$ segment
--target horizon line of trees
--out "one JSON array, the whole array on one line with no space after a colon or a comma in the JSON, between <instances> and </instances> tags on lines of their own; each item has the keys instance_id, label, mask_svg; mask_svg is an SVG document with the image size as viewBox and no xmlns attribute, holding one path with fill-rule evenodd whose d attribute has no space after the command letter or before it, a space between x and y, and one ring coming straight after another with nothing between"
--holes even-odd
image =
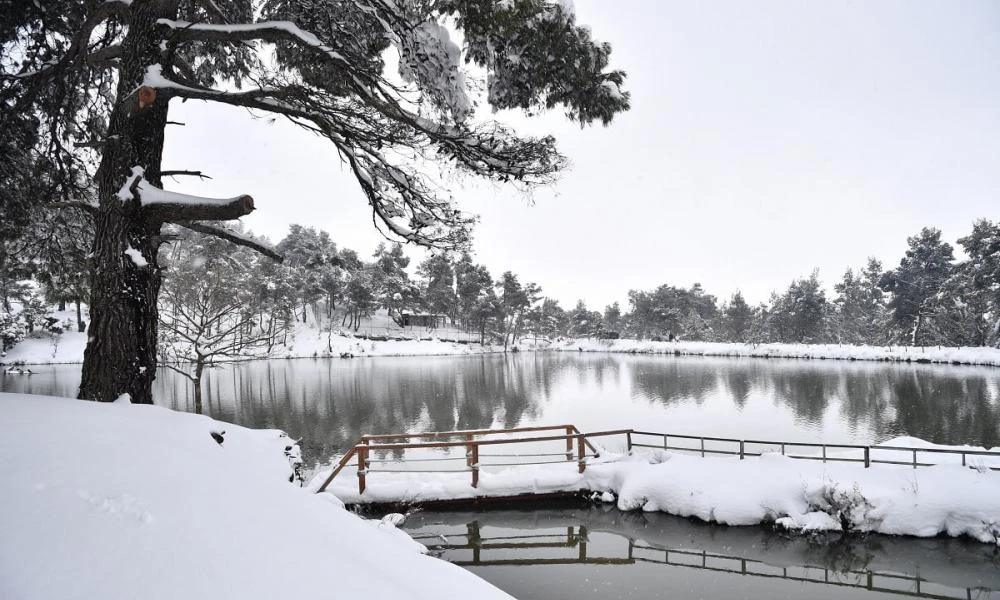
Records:
<instances>
[{"instance_id":1,"label":"horizon line of trees","mask_svg":"<svg viewBox=\"0 0 1000 600\"><path fill-rule=\"evenodd\" d=\"M165 342L172 334L174 343L165 345L176 353L178 331L189 337L193 321L177 329L178 315L197 306L209 311L233 313L223 317L199 316L221 327L228 323L234 336L270 347L282 342L294 323L326 318L330 325L357 331L363 319L382 309L401 327L404 313L430 313L478 335L480 341L514 345L519 338L596 337L758 343L839 343L843 344L985 346L1000 347L1000 222L977 220L970 234L958 240L968 259L956 262L952 246L941 240L941 230L926 228L907 239L908 248L896 268L886 269L873 257L860 269L848 269L833 287L833 297L829 297L816 272L793 280L785 290L754 306L738 291L721 301L696 283L687 288L666 284L651 290L629 290L626 310L617 303L592 311L582 299L571 309L544 295L541 287L508 270L495 277L485 265L477 264L470 253L430 255L415 268L416 278L409 274L410 260L399 243L380 243L368 261L353 249L339 248L327 232L295 224L275 248L286 261L274 263L247 249L205 240L178 228L173 243L160 250L166 270L160 307ZM32 329L52 325L36 291L21 281L33 277L48 303L78 303L88 295L84 251L32 252L24 240L7 239L0 242L0 335L5 349ZM215 342L232 354L249 348L227 339ZM16 301L25 309L14 315L10 302Z\"/></svg>"}]
</instances>

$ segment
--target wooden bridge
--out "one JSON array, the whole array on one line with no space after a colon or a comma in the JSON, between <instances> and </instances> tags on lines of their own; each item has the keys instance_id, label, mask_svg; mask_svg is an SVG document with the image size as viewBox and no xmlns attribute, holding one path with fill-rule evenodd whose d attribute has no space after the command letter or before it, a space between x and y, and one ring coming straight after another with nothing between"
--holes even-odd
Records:
<instances>
[{"instance_id":1,"label":"wooden bridge","mask_svg":"<svg viewBox=\"0 0 1000 600\"><path fill-rule=\"evenodd\" d=\"M572 424L498 429L483 429L436 432L365 435L343 455L317 491L324 492L339 475L354 462L359 495L364 495L370 476L381 474L448 474L468 472L473 489L479 487L481 470L491 467L517 467L575 463L577 472L582 474L593 459L599 458L600 453L593 440L601 439L604 447L628 453L638 448L697 454L702 457L719 456L757 457L767 453L779 453L790 458L815 461L857 463L867 468L877 464L910 466L914 468L936 465L944 462L1000 471L1000 452L977 450L895 446L792 442L685 435L628 429L618 429L584 433ZM986 466L972 457L991 457L996 460ZM423 450L438 450L438 454L416 453Z\"/></svg>"}]
</instances>

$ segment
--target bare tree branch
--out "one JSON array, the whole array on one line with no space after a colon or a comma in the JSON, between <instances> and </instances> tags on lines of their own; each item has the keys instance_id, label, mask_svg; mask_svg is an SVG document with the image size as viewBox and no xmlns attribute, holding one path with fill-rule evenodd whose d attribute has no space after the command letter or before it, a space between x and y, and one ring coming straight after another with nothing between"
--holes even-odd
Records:
<instances>
[{"instance_id":1,"label":"bare tree branch","mask_svg":"<svg viewBox=\"0 0 1000 600\"><path fill-rule=\"evenodd\" d=\"M284 257L269 246L265 244L252 239L237 232L218 226L189 221L174 221L174 223L191 230L221 238L238 245L250 248L279 262L283 262Z\"/></svg>"},{"instance_id":2,"label":"bare tree branch","mask_svg":"<svg viewBox=\"0 0 1000 600\"><path fill-rule=\"evenodd\" d=\"M44 205L45 207L56 208L73 208L80 209L92 217L97 215L98 207L95 205L82 201L65 201L61 202L55 202Z\"/></svg>"}]
</instances>

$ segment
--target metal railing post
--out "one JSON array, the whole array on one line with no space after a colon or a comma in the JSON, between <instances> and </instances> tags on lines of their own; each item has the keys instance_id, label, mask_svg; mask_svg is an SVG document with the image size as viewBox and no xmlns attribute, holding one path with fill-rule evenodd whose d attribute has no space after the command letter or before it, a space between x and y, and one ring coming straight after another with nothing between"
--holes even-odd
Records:
<instances>
[{"instance_id":1,"label":"metal railing post","mask_svg":"<svg viewBox=\"0 0 1000 600\"><path fill-rule=\"evenodd\" d=\"M740 460L744 460L745 454L745 444L744 440L740 440L739 443L739 456Z\"/></svg>"},{"instance_id":2,"label":"metal railing post","mask_svg":"<svg viewBox=\"0 0 1000 600\"><path fill-rule=\"evenodd\" d=\"M870 451L870 447L865 445L864 450L864 464L865 468L870 468L871 464Z\"/></svg>"},{"instance_id":3,"label":"metal railing post","mask_svg":"<svg viewBox=\"0 0 1000 600\"><path fill-rule=\"evenodd\" d=\"M917 467L917 450L913 448L912 452L912 456L913 468L916 469Z\"/></svg>"},{"instance_id":4,"label":"metal railing post","mask_svg":"<svg viewBox=\"0 0 1000 600\"><path fill-rule=\"evenodd\" d=\"M827 449L826 445L821 445L822 451L822 462L825 463L827 462Z\"/></svg>"},{"instance_id":5,"label":"metal railing post","mask_svg":"<svg viewBox=\"0 0 1000 600\"><path fill-rule=\"evenodd\" d=\"M705 456L705 442L704 438L700 438L700 445L701 457L704 458Z\"/></svg>"}]
</instances>

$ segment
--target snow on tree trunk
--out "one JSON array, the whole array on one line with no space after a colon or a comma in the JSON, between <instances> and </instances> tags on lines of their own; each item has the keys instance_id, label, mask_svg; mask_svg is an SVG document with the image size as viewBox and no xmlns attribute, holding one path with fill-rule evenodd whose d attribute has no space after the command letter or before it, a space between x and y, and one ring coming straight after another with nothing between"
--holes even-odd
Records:
<instances>
[{"instance_id":1,"label":"snow on tree trunk","mask_svg":"<svg viewBox=\"0 0 1000 600\"><path fill-rule=\"evenodd\" d=\"M133 403L152 404L151 386L156 374L157 300L161 279L157 258L157 240L160 224L146 222L142 215L138 197L122 200L118 193L129 179L133 166L143 167L151 184L158 186L165 123L167 118L167 102L160 101L140 109L136 91L143 78L146 66L157 62L159 54L155 24L156 18L171 17L176 8L168 2L136 3L132 8L131 23L122 45L122 55L117 96L119 100L110 120L106 144L97 176L100 203L95 223L95 238L92 253L91 320L79 394L82 399L112 401L125 393L130 394ZM125 252L130 248L139 253L144 260L136 260Z\"/></svg>"}]
</instances>

